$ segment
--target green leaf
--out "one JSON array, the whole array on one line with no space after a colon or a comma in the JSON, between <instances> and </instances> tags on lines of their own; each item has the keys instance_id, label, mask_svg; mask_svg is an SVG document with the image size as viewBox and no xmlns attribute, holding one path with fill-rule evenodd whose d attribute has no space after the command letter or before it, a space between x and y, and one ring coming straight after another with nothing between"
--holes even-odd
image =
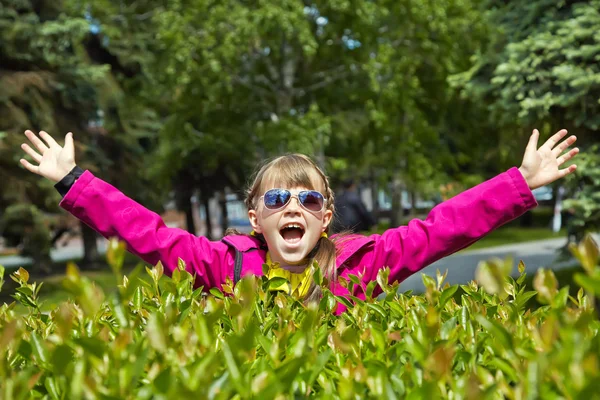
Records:
<instances>
[{"instance_id":1,"label":"green leaf","mask_svg":"<svg viewBox=\"0 0 600 400\"><path fill-rule=\"evenodd\" d=\"M495 258L490 260L480 262L477 267L476 274L476 281L484 288L486 292L493 295L497 295L502 299L506 298L508 294L506 290L506 278L509 276L512 269L512 260L508 258L504 260Z\"/></svg>"},{"instance_id":2,"label":"green leaf","mask_svg":"<svg viewBox=\"0 0 600 400\"><path fill-rule=\"evenodd\" d=\"M360 286L361 282L357 275L352 274L348 274L348 278L353 284L358 285Z\"/></svg>"},{"instance_id":3,"label":"green leaf","mask_svg":"<svg viewBox=\"0 0 600 400\"><path fill-rule=\"evenodd\" d=\"M568 300L569 294L569 287L567 286L559 290L557 295L553 298L552 302L552 306L555 308L562 308L566 306Z\"/></svg>"},{"instance_id":4,"label":"green leaf","mask_svg":"<svg viewBox=\"0 0 600 400\"><path fill-rule=\"evenodd\" d=\"M385 267L387 268L381 268L378 272L376 280L383 292L387 293L389 288L388 285L388 279L390 271L389 268Z\"/></svg>"},{"instance_id":5,"label":"green leaf","mask_svg":"<svg viewBox=\"0 0 600 400\"><path fill-rule=\"evenodd\" d=\"M538 294L538 299L541 303L546 304L550 304L552 300L557 293L558 283L554 274L552 270L548 270L544 268L539 268L537 271L533 281L533 285Z\"/></svg>"},{"instance_id":6,"label":"green leaf","mask_svg":"<svg viewBox=\"0 0 600 400\"><path fill-rule=\"evenodd\" d=\"M588 274L592 274L595 268L598 264L600 259L600 251L598 246L595 242L591 235L588 234L580 244L576 245L572 243L569 245L569 249L571 252L578 260L581 264Z\"/></svg>"},{"instance_id":7,"label":"green leaf","mask_svg":"<svg viewBox=\"0 0 600 400\"><path fill-rule=\"evenodd\" d=\"M374 303L366 303L366 306L369 308L373 310L383 318L387 318L387 314L385 310L380 304Z\"/></svg>"},{"instance_id":8,"label":"green leaf","mask_svg":"<svg viewBox=\"0 0 600 400\"><path fill-rule=\"evenodd\" d=\"M313 278L316 284L320 286L323 284L323 277L321 269L317 266L317 268L315 268L315 270L313 274Z\"/></svg>"},{"instance_id":9,"label":"green leaf","mask_svg":"<svg viewBox=\"0 0 600 400\"><path fill-rule=\"evenodd\" d=\"M164 393L164 394L168 393L172 383L171 369L167 367L160 372L153 382L153 386L157 389L159 393Z\"/></svg>"},{"instance_id":10,"label":"green leaf","mask_svg":"<svg viewBox=\"0 0 600 400\"><path fill-rule=\"evenodd\" d=\"M519 381L517 374L519 373L517 371L510 363L503 359L498 357L494 357L489 363L489 365L493 366L502 371L509 377L511 381Z\"/></svg>"},{"instance_id":11,"label":"green leaf","mask_svg":"<svg viewBox=\"0 0 600 400\"><path fill-rule=\"evenodd\" d=\"M348 299L342 296L335 296L335 299L340 303L341 303L349 309L352 309L354 306Z\"/></svg>"},{"instance_id":12,"label":"green leaf","mask_svg":"<svg viewBox=\"0 0 600 400\"><path fill-rule=\"evenodd\" d=\"M2 289L2 287L4 283L4 275L5 269L1 264L0 266L0 292Z\"/></svg>"},{"instance_id":13,"label":"green leaf","mask_svg":"<svg viewBox=\"0 0 600 400\"><path fill-rule=\"evenodd\" d=\"M126 251L126 243L116 238L111 238L108 244L106 254L106 258L111 268L116 276L119 276L122 269Z\"/></svg>"},{"instance_id":14,"label":"green leaf","mask_svg":"<svg viewBox=\"0 0 600 400\"><path fill-rule=\"evenodd\" d=\"M213 296L224 301L225 297L221 291L217 288L214 287L209 290L209 291Z\"/></svg>"},{"instance_id":15,"label":"green leaf","mask_svg":"<svg viewBox=\"0 0 600 400\"><path fill-rule=\"evenodd\" d=\"M439 306L440 309L443 309L445 305L454 295L458 289L459 287L458 285L454 285L449 287L443 291L440 297Z\"/></svg>"},{"instance_id":16,"label":"green leaf","mask_svg":"<svg viewBox=\"0 0 600 400\"><path fill-rule=\"evenodd\" d=\"M133 303L134 307L136 310L140 310L142 306L142 290L140 286L138 286L135 291L134 294L133 299Z\"/></svg>"},{"instance_id":17,"label":"green leaf","mask_svg":"<svg viewBox=\"0 0 600 400\"><path fill-rule=\"evenodd\" d=\"M167 341L165 329L165 324L164 315L161 313L154 313L150 315L146 329L146 334L148 338L150 344L153 348L159 352L163 353L167 351Z\"/></svg>"},{"instance_id":18,"label":"green leaf","mask_svg":"<svg viewBox=\"0 0 600 400\"><path fill-rule=\"evenodd\" d=\"M288 284L288 280L286 278L278 277L274 277L269 279L269 289L272 290L280 290L282 285L286 285Z\"/></svg>"},{"instance_id":19,"label":"green leaf","mask_svg":"<svg viewBox=\"0 0 600 400\"><path fill-rule=\"evenodd\" d=\"M516 301L517 305L520 309L525 306L526 303L533 297L538 293L535 291L528 291L518 295Z\"/></svg>"},{"instance_id":20,"label":"green leaf","mask_svg":"<svg viewBox=\"0 0 600 400\"><path fill-rule=\"evenodd\" d=\"M53 372L58 375L64 375L66 372L69 365L73 359L73 352L69 346L63 344L58 346L53 350L52 358Z\"/></svg>"},{"instance_id":21,"label":"green leaf","mask_svg":"<svg viewBox=\"0 0 600 400\"><path fill-rule=\"evenodd\" d=\"M524 274L526 267L523 261L524 260L519 260L518 269L520 275Z\"/></svg>"},{"instance_id":22,"label":"green leaf","mask_svg":"<svg viewBox=\"0 0 600 400\"><path fill-rule=\"evenodd\" d=\"M423 285L428 289L434 289L436 288L436 284L435 280L431 277L423 273L421 274Z\"/></svg>"},{"instance_id":23,"label":"green leaf","mask_svg":"<svg viewBox=\"0 0 600 400\"><path fill-rule=\"evenodd\" d=\"M502 346L506 349L513 349L513 343L512 337L504 327L496 321L490 320L481 315L477 315L476 320L481 324L483 328L489 332L494 339L499 341Z\"/></svg>"},{"instance_id":24,"label":"green leaf","mask_svg":"<svg viewBox=\"0 0 600 400\"><path fill-rule=\"evenodd\" d=\"M222 351L227 369L231 375L233 385L234 385L239 393L246 393L248 392L242 380L243 378L241 374L240 370L230 347L227 341L221 341L221 345Z\"/></svg>"},{"instance_id":25,"label":"green leaf","mask_svg":"<svg viewBox=\"0 0 600 400\"><path fill-rule=\"evenodd\" d=\"M457 327L457 323L458 319L457 317L452 317L443 323L440 329L440 338L443 340L448 340L450 337L451 333L455 331Z\"/></svg>"},{"instance_id":26,"label":"green leaf","mask_svg":"<svg viewBox=\"0 0 600 400\"><path fill-rule=\"evenodd\" d=\"M181 277L181 273L179 269L175 269L172 273L171 278L174 284L178 284L180 281Z\"/></svg>"},{"instance_id":27,"label":"green leaf","mask_svg":"<svg viewBox=\"0 0 600 400\"><path fill-rule=\"evenodd\" d=\"M47 348L44 342L36 332L31 332L31 341L33 353L36 358L39 362L40 366L47 368L49 361L49 356Z\"/></svg>"},{"instance_id":28,"label":"green leaf","mask_svg":"<svg viewBox=\"0 0 600 400\"><path fill-rule=\"evenodd\" d=\"M97 338L93 337L80 337L74 341L80 346L88 353L92 355L101 360L103 359L107 351L107 347L105 342Z\"/></svg>"},{"instance_id":29,"label":"green leaf","mask_svg":"<svg viewBox=\"0 0 600 400\"><path fill-rule=\"evenodd\" d=\"M600 295L600 279L597 277L591 277L581 273L576 273L574 277L574 281L583 288L588 291L596 295Z\"/></svg>"},{"instance_id":30,"label":"green leaf","mask_svg":"<svg viewBox=\"0 0 600 400\"><path fill-rule=\"evenodd\" d=\"M53 400L59 400L61 399L60 390L58 385L54 377L49 376L45 378L44 384L45 388L46 388L48 393Z\"/></svg>"},{"instance_id":31,"label":"green leaf","mask_svg":"<svg viewBox=\"0 0 600 400\"><path fill-rule=\"evenodd\" d=\"M377 281L370 281L367 285L365 293L367 298L371 298L373 294L375 288L377 284Z\"/></svg>"}]
</instances>

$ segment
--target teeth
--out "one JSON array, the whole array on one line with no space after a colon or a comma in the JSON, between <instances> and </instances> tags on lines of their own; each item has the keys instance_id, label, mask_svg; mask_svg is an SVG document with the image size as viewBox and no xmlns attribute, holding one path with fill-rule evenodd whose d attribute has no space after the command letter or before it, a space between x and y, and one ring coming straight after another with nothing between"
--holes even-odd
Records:
<instances>
[{"instance_id":1,"label":"teeth","mask_svg":"<svg viewBox=\"0 0 600 400\"><path fill-rule=\"evenodd\" d=\"M291 223L291 224L284 225L282 229L289 228L297 228L302 229L302 227L298 224Z\"/></svg>"}]
</instances>

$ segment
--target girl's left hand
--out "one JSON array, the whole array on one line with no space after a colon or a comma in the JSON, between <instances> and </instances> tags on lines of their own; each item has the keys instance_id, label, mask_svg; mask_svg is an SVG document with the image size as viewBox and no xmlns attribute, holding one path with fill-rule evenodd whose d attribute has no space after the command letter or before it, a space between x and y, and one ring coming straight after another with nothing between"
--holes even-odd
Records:
<instances>
[{"instance_id":1,"label":"girl's left hand","mask_svg":"<svg viewBox=\"0 0 600 400\"><path fill-rule=\"evenodd\" d=\"M539 137L539 131L534 129L527 146L522 163L519 169L527 182L530 189L535 189L553 182L568 175L576 170L576 165L571 165L564 169L558 169L561 165L572 158L579 152L579 148L574 148L562 155L561 154L571 146L576 140L574 134L558 144L565 136L568 133L566 129L561 130L548 139L538 150L537 146Z\"/></svg>"}]
</instances>

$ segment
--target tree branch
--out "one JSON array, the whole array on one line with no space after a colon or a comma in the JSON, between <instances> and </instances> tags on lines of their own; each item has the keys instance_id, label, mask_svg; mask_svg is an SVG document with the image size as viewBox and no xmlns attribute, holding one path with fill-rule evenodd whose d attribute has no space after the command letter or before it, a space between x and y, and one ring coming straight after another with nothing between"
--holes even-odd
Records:
<instances>
[{"instance_id":1,"label":"tree branch","mask_svg":"<svg viewBox=\"0 0 600 400\"><path fill-rule=\"evenodd\" d=\"M302 88L298 88L294 90L294 94L301 94L302 92L307 93L323 88L330 85L335 82L350 76L353 75L353 71L344 71L332 76L328 76L319 82L312 84Z\"/></svg>"}]
</instances>

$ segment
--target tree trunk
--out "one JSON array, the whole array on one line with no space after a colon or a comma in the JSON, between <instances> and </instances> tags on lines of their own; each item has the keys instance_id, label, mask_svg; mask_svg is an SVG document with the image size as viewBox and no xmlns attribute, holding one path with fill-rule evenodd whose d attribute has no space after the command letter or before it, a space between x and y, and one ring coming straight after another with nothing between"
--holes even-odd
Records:
<instances>
[{"instance_id":1,"label":"tree trunk","mask_svg":"<svg viewBox=\"0 0 600 400\"><path fill-rule=\"evenodd\" d=\"M415 216L416 212L417 208L416 210L417 195L416 191L412 190L410 193L410 199L411 205L409 211L409 217L412 218Z\"/></svg>"},{"instance_id":2,"label":"tree trunk","mask_svg":"<svg viewBox=\"0 0 600 400\"><path fill-rule=\"evenodd\" d=\"M227 207L226 193L222 192L219 196L219 202L221 213L221 227L222 235L224 235L229 226L228 214Z\"/></svg>"},{"instance_id":3,"label":"tree trunk","mask_svg":"<svg viewBox=\"0 0 600 400\"><path fill-rule=\"evenodd\" d=\"M81 264L82 269L93 269L100 268L100 256L98 251L97 242L98 235L95 231L83 222L80 221L80 226L81 234L84 250L84 256Z\"/></svg>"},{"instance_id":4,"label":"tree trunk","mask_svg":"<svg viewBox=\"0 0 600 400\"><path fill-rule=\"evenodd\" d=\"M186 220L186 230L191 233L195 235L197 231L196 229L195 222L193 216L193 212L191 200L191 196L190 198L188 198L184 207L184 211Z\"/></svg>"},{"instance_id":5,"label":"tree trunk","mask_svg":"<svg viewBox=\"0 0 600 400\"><path fill-rule=\"evenodd\" d=\"M370 172L370 182L369 182L371 190L371 195L372 203L373 207L371 212L375 220L378 221L379 219L379 214L380 210L378 198L378 190L379 190L377 181L374 169L371 169Z\"/></svg>"},{"instance_id":6,"label":"tree trunk","mask_svg":"<svg viewBox=\"0 0 600 400\"><path fill-rule=\"evenodd\" d=\"M210 198L207 196L201 196L202 205L203 205L205 213L206 233L205 235L207 239L212 240L213 236L212 227L212 222L210 212L209 202Z\"/></svg>"},{"instance_id":7,"label":"tree trunk","mask_svg":"<svg viewBox=\"0 0 600 400\"><path fill-rule=\"evenodd\" d=\"M392 207L390 221L390 228L395 228L399 226L401 222L403 214L402 201L401 202L402 194L402 185L401 180L399 174L395 174L393 178L392 185Z\"/></svg>"}]
</instances>

